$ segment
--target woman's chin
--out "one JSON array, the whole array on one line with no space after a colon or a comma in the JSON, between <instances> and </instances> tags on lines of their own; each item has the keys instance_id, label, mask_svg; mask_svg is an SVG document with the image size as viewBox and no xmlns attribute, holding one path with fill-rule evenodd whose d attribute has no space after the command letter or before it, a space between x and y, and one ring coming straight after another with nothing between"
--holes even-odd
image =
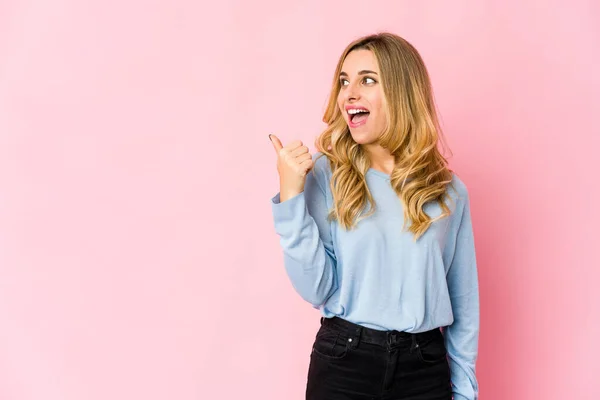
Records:
<instances>
[{"instance_id":1,"label":"woman's chin","mask_svg":"<svg viewBox=\"0 0 600 400\"><path fill-rule=\"evenodd\" d=\"M350 129L350 133L354 141L358 144L364 145L373 143L377 139L372 137L368 132L362 132L358 133L356 132L352 132L352 129Z\"/></svg>"}]
</instances>

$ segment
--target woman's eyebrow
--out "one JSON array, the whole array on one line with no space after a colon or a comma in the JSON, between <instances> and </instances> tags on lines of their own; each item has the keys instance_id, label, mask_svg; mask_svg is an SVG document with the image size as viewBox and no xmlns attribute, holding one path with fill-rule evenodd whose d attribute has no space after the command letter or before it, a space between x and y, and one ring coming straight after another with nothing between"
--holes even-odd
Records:
<instances>
[{"instance_id":1,"label":"woman's eyebrow","mask_svg":"<svg viewBox=\"0 0 600 400\"><path fill-rule=\"evenodd\" d=\"M358 75L372 74L379 75L376 72L369 70L362 70L358 72ZM342 71L340 74L340 77L344 76L345 77L349 76L348 75L348 74Z\"/></svg>"}]
</instances>

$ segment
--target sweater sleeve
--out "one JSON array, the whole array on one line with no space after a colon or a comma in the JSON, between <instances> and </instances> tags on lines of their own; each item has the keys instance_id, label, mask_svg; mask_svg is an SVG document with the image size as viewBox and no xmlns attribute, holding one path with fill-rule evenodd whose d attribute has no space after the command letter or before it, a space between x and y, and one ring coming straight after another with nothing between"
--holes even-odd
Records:
<instances>
[{"instance_id":1,"label":"sweater sleeve","mask_svg":"<svg viewBox=\"0 0 600 400\"><path fill-rule=\"evenodd\" d=\"M283 250L285 270L294 288L304 300L312 304L314 308L319 308L337 288L336 267L336 259L331 234L330 223L327 219L328 211L326 200L325 183L325 173L319 167L320 163L316 161L314 169L307 174L304 191L297 195L281 203L279 192L271 199L275 230L280 238L280 244Z\"/></svg>"},{"instance_id":2,"label":"sweater sleeve","mask_svg":"<svg viewBox=\"0 0 600 400\"><path fill-rule=\"evenodd\" d=\"M454 320L452 324L443 330L449 357L453 395L454 400L478 400L478 386L475 371L478 348L479 324L479 296L478 281L474 240L471 219L469 199L467 194L464 199L462 212L456 238L454 254L447 275L447 280Z\"/></svg>"}]
</instances>

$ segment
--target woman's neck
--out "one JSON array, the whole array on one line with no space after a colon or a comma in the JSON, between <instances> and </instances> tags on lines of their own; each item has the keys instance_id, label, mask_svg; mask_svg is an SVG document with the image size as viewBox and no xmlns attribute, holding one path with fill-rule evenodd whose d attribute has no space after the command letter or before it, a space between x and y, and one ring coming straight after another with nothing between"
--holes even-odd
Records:
<instances>
[{"instance_id":1,"label":"woman's neck","mask_svg":"<svg viewBox=\"0 0 600 400\"><path fill-rule=\"evenodd\" d=\"M395 159L393 155L386 149L376 144L371 144L367 145L363 145L363 148L369 157L370 158L371 168L378 170L387 174L391 174L392 170L394 169L395 163Z\"/></svg>"}]
</instances>

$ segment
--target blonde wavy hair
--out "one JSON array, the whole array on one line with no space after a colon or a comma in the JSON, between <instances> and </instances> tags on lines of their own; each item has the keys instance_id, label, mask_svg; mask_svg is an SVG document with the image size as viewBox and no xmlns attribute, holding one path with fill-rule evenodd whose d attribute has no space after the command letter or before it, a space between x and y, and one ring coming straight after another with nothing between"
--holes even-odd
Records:
<instances>
[{"instance_id":1,"label":"blonde wavy hair","mask_svg":"<svg viewBox=\"0 0 600 400\"><path fill-rule=\"evenodd\" d=\"M336 220L344 229L352 229L358 221L373 214L376 205L367 185L365 176L371 165L368 155L362 146L353 140L346 122L337 104L337 97L341 86L339 77L343 63L349 53L355 50L364 49L371 51L378 63L385 104L387 108L387 124L379 139L379 144L390 151L395 159L395 165L390 177L391 185L398 195L404 207L404 230L409 223L409 230L414 236L415 241L424 234L433 222L449 215L451 211L445 202L447 195L447 186L452 180L452 171L448 167L447 161L438 149L438 143L444 143L436 112L430 79L424 63L417 50L406 40L392 33L383 32L362 37L349 44L340 57L334 74L333 85L323 118L328 127L316 138L315 147L328 158L333 173L330 185L335 205L329 214L329 220ZM442 214L433 220L424 210L425 203L436 201L442 209ZM367 205L371 206L369 212L363 214Z\"/></svg>"}]
</instances>

